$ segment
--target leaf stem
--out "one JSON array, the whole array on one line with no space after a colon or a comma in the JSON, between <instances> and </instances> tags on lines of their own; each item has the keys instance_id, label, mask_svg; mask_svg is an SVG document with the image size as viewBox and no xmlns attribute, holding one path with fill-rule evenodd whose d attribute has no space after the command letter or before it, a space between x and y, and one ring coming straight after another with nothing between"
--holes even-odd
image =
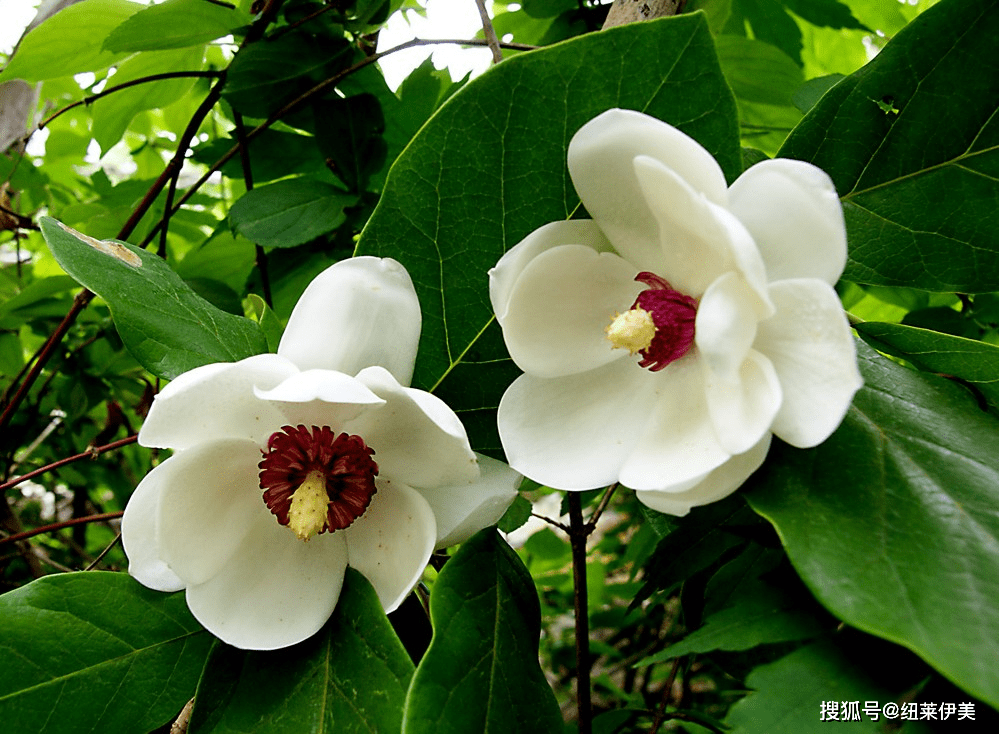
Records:
<instances>
[{"instance_id":1,"label":"leaf stem","mask_svg":"<svg viewBox=\"0 0 999 734\"><path fill-rule=\"evenodd\" d=\"M593 531L583 521L581 496L575 492L569 492L567 497L570 523L569 535L573 570L575 633L576 642L578 730L579 734L592 734L592 716L589 641L588 599L586 577L586 544L588 535Z\"/></svg>"}]
</instances>

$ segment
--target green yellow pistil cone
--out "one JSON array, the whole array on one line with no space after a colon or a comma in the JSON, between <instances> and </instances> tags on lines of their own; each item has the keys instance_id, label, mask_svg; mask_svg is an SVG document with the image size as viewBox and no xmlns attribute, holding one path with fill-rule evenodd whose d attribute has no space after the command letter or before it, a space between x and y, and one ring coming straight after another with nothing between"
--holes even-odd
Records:
<instances>
[{"instance_id":1,"label":"green yellow pistil cone","mask_svg":"<svg viewBox=\"0 0 999 734\"><path fill-rule=\"evenodd\" d=\"M300 540L307 541L313 536L323 531L327 521L327 514L329 499L326 489L326 482L325 475L317 469L309 472L302 484L294 491L288 512L288 526Z\"/></svg>"},{"instance_id":2,"label":"green yellow pistil cone","mask_svg":"<svg viewBox=\"0 0 999 734\"><path fill-rule=\"evenodd\" d=\"M649 347L656 334L656 327L651 313L639 307L635 307L615 316L611 323L606 328L607 339L611 342L613 348L627 349L631 356Z\"/></svg>"}]
</instances>

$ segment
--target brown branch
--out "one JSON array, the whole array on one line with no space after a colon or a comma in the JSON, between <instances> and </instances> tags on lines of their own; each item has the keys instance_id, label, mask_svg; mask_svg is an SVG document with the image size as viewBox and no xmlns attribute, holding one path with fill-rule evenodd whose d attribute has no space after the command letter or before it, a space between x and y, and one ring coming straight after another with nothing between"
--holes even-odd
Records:
<instances>
[{"instance_id":1,"label":"brown branch","mask_svg":"<svg viewBox=\"0 0 999 734\"><path fill-rule=\"evenodd\" d=\"M485 38L492 53L493 59L493 64L499 64L503 59L502 53L498 39L490 18L486 9L484 0L475 0L479 13Z\"/></svg>"},{"instance_id":2,"label":"brown branch","mask_svg":"<svg viewBox=\"0 0 999 734\"><path fill-rule=\"evenodd\" d=\"M39 227L35 225L31 218L20 214L0 204L0 212L15 220L14 224L17 228L38 231Z\"/></svg>"},{"instance_id":3,"label":"brown branch","mask_svg":"<svg viewBox=\"0 0 999 734\"><path fill-rule=\"evenodd\" d=\"M119 518L124 514L122 510L117 512L105 513L78 518L68 520L43 526L2 538L0 538L0 545L18 542L37 535L56 531L77 525L110 520Z\"/></svg>"},{"instance_id":4,"label":"brown branch","mask_svg":"<svg viewBox=\"0 0 999 734\"><path fill-rule=\"evenodd\" d=\"M35 470L19 476L0 485L0 492L10 489L22 483L71 463L87 458L94 459L101 454L136 442L138 435L133 435L102 446L90 447L87 451L68 457L59 460Z\"/></svg>"},{"instance_id":5,"label":"brown branch","mask_svg":"<svg viewBox=\"0 0 999 734\"><path fill-rule=\"evenodd\" d=\"M242 116L239 112L234 111L234 119L237 142L239 148L245 188L250 192L254 186L245 127ZM255 263L261 279L261 288L266 305L273 308L272 296L270 286L266 252L260 244L255 242Z\"/></svg>"},{"instance_id":6,"label":"brown branch","mask_svg":"<svg viewBox=\"0 0 999 734\"><path fill-rule=\"evenodd\" d=\"M591 672L590 667L588 601L586 573L586 543L589 532L583 522L581 496L576 492L569 492L567 496L570 522L569 534L572 562L574 589L574 612L575 626L577 710L578 730L579 734L592 734Z\"/></svg>"}]
</instances>

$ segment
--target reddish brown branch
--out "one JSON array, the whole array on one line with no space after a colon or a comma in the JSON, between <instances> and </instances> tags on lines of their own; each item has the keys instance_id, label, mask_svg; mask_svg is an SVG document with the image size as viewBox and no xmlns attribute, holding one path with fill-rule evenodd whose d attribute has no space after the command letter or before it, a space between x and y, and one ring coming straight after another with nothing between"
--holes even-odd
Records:
<instances>
[{"instance_id":1,"label":"reddish brown branch","mask_svg":"<svg viewBox=\"0 0 999 734\"><path fill-rule=\"evenodd\" d=\"M57 461L17 477L0 485L0 492L5 491L22 483L71 463L88 458L93 459L103 453L117 449L136 442L138 435L132 435L123 439L101 446L91 447L86 451Z\"/></svg>"},{"instance_id":2,"label":"reddish brown branch","mask_svg":"<svg viewBox=\"0 0 999 734\"><path fill-rule=\"evenodd\" d=\"M12 535L4 538L0 538L0 545L18 542L40 534L57 531L68 527L95 522L100 522L119 518L123 515L123 511L117 511L118 512L105 513L72 519L50 524Z\"/></svg>"}]
</instances>

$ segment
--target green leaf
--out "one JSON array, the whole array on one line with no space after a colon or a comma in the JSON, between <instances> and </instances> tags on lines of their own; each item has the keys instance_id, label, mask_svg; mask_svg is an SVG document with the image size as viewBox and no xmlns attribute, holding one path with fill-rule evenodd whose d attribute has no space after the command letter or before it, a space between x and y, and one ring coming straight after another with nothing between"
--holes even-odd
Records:
<instances>
[{"instance_id":1,"label":"green leaf","mask_svg":"<svg viewBox=\"0 0 999 734\"><path fill-rule=\"evenodd\" d=\"M252 19L245 13L237 9L198 0L166 0L166 2L143 9L116 28L104 41L103 48L113 52L129 52L173 49L199 45L230 34L237 29L250 23Z\"/></svg>"},{"instance_id":2,"label":"green leaf","mask_svg":"<svg viewBox=\"0 0 999 734\"><path fill-rule=\"evenodd\" d=\"M107 67L125 55L104 50L100 42L118 26L143 7L127 0L84 0L60 11L27 34L21 42L17 52L0 75L0 84L15 78L31 82L56 78Z\"/></svg>"},{"instance_id":3,"label":"green leaf","mask_svg":"<svg viewBox=\"0 0 999 734\"><path fill-rule=\"evenodd\" d=\"M144 83L131 88L115 92L94 102L93 109L93 134L103 152L107 152L122 136L135 115L144 110L161 109L182 98L192 90L195 82L193 78L176 78ZM108 84L113 86L159 73L182 71L200 71L204 65L204 47L138 54L121 63Z\"/></svg>"},{"instance_id":4,"label":"green leaf","mask_svg":"<svg viewBox=\"0 0 999 734\"><path fill-rule=\"evenodd\" d=\"M772 663L758 667L746 678L746 685L755 691L733 705L726 720L727 724L733 727L731 734L820 734L830 731L875 734L882 731L883 717L877 723L864 715L863 704L868 701L888 702L895 698L874 684L862 668L852 663L828 641L821 641L800 649ZM860 721L821 721L822 702L846 702L857 701Z\"/></svg>"},{"instance_id":5,"label":"green leaf","mask_svg":"<svg viewBox=\"0 0 999 734\"><path fill-rule=\"evenodd\" d=\"M458 733L505 734L512 732L557 732L563 730L560 709L539 664L540 608L533 580L513 550L491 528L478 532L450 558L434 584L430 604L434 635L412 681L406 702L404 734L454 734Z\"/></svg>"},{"instance_id":6,"label":"green leaf","mask_svg":"<svg viewBox=\"0 0 999 734\"><path fill-rule=\"evenodd\" d=\"M249 240L266 247L289 247L305 243L337 228L345 221L344 207L356 203L357 197L321 181L305 178L284 180L248 191L232 205L229 215L230 224L235 232Z\"/></svg>"},{"instance_id":7,"label":"green leaf","mask_svg":"<svg viewBox=\"0 0 999 734\"><path fill-rule=\"evenodd\" d=\"M238 360L265 351L265 340L257 324L245 318L225 313L198 296L156 255L131 245L114 240L97 240L82 234L49 217L42 217L39 222L46 241L62 268L77 281L103 298L109 305L117 329L130 353L145 367L156 375L169 379L203 364Z\"/></svg>"},{"instance_id":8,"label":"green leaf","mask_svg":"<svg viewBox=\"0 0 999 734\"><path fill-rule=\"evenodd\" d=\"M866 26L854 17L849 6L837 0L781 0L784 6L792 11L803 19L816 26L838 29L848 28L871 31Z\"/></svg>"},{"instance_id":9,"label":"green leaf","mask_svg":"<svg viewBox=\"0 0 999 734\"><path fill-rule=\"evenodd\" d=\"M533 509L533 506L529 500L519 493L498 522L498 528L505 533L510 533L524 525L530 517Z\"/></svg>"},{"instance_id":10,"label":"green leaf","mask_svg":"<svg viewBox=\"0 0 999 734\"><path fill-rule=\"evenodd\" d=\"M999 422L980 410L964 388L944 379L898 366L860 342L858 349L865 383L840 428L825 443L811 450L798 450L776 443L765 466L750 480L753 490L745 493L752 507L775 526L794 566L822 604L848 624L910 648L963 689L995 706L999 701L999 649L991 642L999 637L999 513Z\"/></svg>"},{"instance_id":11,"label":"green leaf","mask_svg":"<svg viewBox=\"0 0 999 734\"><path fill-rule=\"evenodd\" d=\"M746 35L743 26L743 19L749 23L752 28L754 38L777 47L790 57L796 63L801 63L802 35L800 28L784 7L780 0L733 0L733 11L727 31L732 33L732 21L740 26L738 35Z\"/></svg>"},{"instance_id":12,"label":"green leaf","mask_svg":"<svg viewBox=\"0 0 999 734\"><path fill-rule=\"evenodd\" d=\"M904 359L925 370L939 373L972 383L984 394L990 405L999 406L999 347L978 341L899 324L866 322L856 325L857 332L879 350Z\"/></svg>"},{"instance_id":13,"label":"green leaf","mask_svg":"<svg viewBox=\"0 0 999 734\"><path fill-rule=\"evenodd\" d=\"M712 39L702 14L657 20L618 27L508 59L462 88L431 118L393 165L380 201L361 237L357 253L394 257L406 266L414 280L423 311L423 330L413 386L432 390L453 407L465 423L475 449L498 450L500 445L495 426L495 408L503 391L519 372L509 359L489 304L487 272L505 252L540 225L570 217L580 205L566 168L566 149L573 134L587 121L612 107L634 108L668 121L694 137L717 158L731 181L742 171L733 97L718 66ZM641 63L621 63L621 59L642 59Z\"/></svg>"},{"instance_id":14,"label":"green leaf","mask_svg":"<svg viewBox=\"0 0 999 734\"><path fill-rule=\"evenodd\" d=\"M190 616L182 593L167 594L147 589L124 573L86 572L48 576L0 596L0 619L4 620L0 641L0 717L5 731L38 734L71 734L95 732L146 732L173 719L192 695L213 638Z\"/></svg>"},{"instance_id":15,"label":"green leaf","mask_svg":"<svg viewBox=\"0 0 999 734\"><path fill-rule=\"evenodd\" d=\"M999 90L999 59L993 49L999 29L999 4L993 0L943 0L896 35L871 63L830 89L787 140L779 155L812 162L831 175L843 200L850 244L850 258L844 278L858 282L916 287L926 290L971 292L992 291L999 280L999 177L999 120L994 113Z\"/></svg>"},{"instance_id":16,"label":"green leaf","mask_svg":"<svg viewBox=\"0 0 999 734\"><path fill-rule=\"evenodd\" d=\"M764 42L739 36L723 35L715 39L719 61L728 81L736 95L747 100L766 104L785 105L791 104L792 93L805 81L801 69L788 55L776 47Z\"/></svg>"},{"instance_id":17,"label":"green leaf","mask_svg":"<svg viewBox=\"0 0 999 734\"><path fill-rule=\"evenodd\" d=\"M402 724L403 705L414 666L391 626L370 583L358 572L348 567L340 597L330 621L314 636L292 647L270 652L245 652L220 643L213 649L198 689L188 734L301 734L351 734L357 732L399 732Z\"/></svg>"},{"instance_id":18,"label":"green leaf","mask_svg":"<svg viewBox=\"0 0 999 734\"><path fill-rule=\"evenodd\" d=\"M365 190L369 177L384 166L387 150L383 135L385 131L385 121L379 101L373 94L363 93L344 98L335 97L315 103L312 107L315 119L316 142L333 171L344 183L350 191L359 193Z\"/></svg>"}]
</instances>

